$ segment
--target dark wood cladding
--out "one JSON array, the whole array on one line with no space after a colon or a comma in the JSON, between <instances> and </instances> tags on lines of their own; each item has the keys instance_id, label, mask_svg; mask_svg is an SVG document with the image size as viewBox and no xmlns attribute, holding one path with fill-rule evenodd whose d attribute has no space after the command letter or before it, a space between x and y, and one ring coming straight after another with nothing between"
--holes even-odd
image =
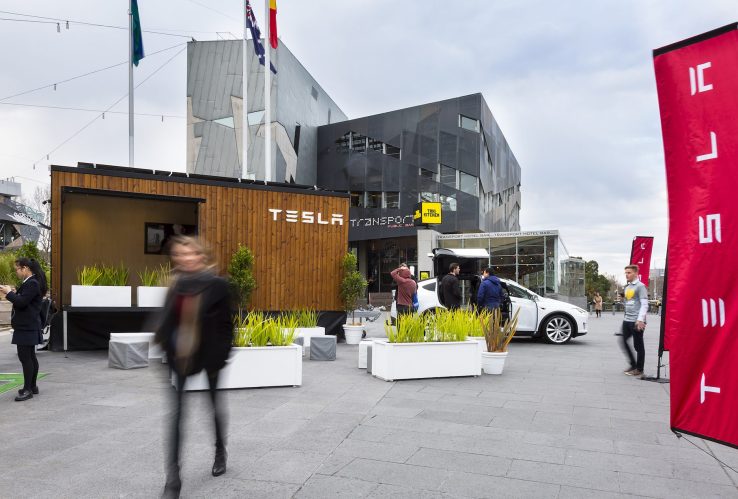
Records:
<instances>
[{"instance_id":1,"label":"dark wood cladding","mask_svg":"<svg viewBox=\"0 0 738 499\"><path fill-rule=\"evenodd\" d=\"M51 180L52 202L52 269L61 269L62 191L66 187L123 192L157 196L168 196L203 199L199 212L199 231L202 240L210 246L220 265L220 272L224 273L231 256L240 244L250 247L255 256L255 274L257 286L250 303L251 308L265 310L290 310L302 308L321 310L341 310L338 293L341 260L348 246L349 202L347 197L304 192L289 189L269 190L251 187L246 184L227 184L215 182L195 182L151 175L113 175L88 169L52 168ZM343 225L286 222L284 210L274 222L270 208L313 212L322 214L323 220L330 220L331 214L343 214ZM52 273L52 294L58 300L60 296L61 277ZM90 255L90 264L97 262L95 255ZM70 282L68 276L63 281Z\"/></svg>"}]
</instances>

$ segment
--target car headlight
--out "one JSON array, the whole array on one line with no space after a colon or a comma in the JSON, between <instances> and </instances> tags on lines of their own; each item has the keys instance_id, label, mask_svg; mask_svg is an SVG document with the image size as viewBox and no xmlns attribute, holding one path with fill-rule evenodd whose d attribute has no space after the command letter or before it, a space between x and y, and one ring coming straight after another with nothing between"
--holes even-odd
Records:
<instances>
[{"instance_id":1,"label":"car headlight","mask_svg":"<svg viewBox=\"0 0 738 499\"><path fill-rule=\"evenodd\" d=\"M575 310L580 313L585 314L589 313L586 310L576 307L575 306Z\"/></svg>"}]
</instances>

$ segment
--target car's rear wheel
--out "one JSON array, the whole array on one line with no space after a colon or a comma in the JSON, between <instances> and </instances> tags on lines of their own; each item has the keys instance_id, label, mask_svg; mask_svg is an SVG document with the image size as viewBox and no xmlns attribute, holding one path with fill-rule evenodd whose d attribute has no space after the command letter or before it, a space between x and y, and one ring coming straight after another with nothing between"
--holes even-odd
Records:
<instances>
[{"instance_id":1,"label":"car's rear wheel","mask_svg":"<svg viewBox=\"0 0 738 499\"><path fill-rule=\"evenodd\" d=\"M542 336L545 341L552 344L564 344L570 341L573 336L575 326L571 319L562 315L555 315L550 317L544 322L543 327Z\"/></svg>"}]
</instances>

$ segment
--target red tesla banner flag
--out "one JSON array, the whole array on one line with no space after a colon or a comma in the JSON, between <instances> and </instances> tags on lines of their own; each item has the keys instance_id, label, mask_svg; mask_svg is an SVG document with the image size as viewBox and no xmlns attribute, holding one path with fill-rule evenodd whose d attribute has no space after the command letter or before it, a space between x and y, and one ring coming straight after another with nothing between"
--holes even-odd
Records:
<instances>
[{"instance_id":1,"label":"red tesla banner flag","mask_svg":"<svg viewBox=\"0 0 738 499\"><path fill-rule=\"evenodd\" d=\"M664 147L669 210L668 277L664 338L670 354L671 378L671 428L676 431L695 435L738 447L738 423L735 418L735 410L738 405L738 256L738 171L738 23L653 51Z\"/></svg>"},{"instance_id":2,"label":"red tesla banner flag","mask_svg":"<svg viewBox=\"0 0 738 499\"><path fill-rule=\"evenodd\" d=\"M649 285L649 279L650 263L653 245L653 237L641 236L636 236L633 240L630 262L631 265L638 265L639 269L639 279L648 289Z\"/></svg>"}]
</instances>

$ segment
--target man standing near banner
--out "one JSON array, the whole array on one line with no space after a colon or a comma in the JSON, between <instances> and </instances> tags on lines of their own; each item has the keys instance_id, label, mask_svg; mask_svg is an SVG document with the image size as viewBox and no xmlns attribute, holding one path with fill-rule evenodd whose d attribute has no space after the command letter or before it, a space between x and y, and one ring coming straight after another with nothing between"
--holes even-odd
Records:
<instances>
[{"instance_id":1,"label":"man standing near banner","mask_svg":"<svg viewBox=\"0 0 738 499\"><path fill-rule=\"evenodd\" d=\"M643 336L646 324L646 315L648 308L648 296L646 286L638 280L639 269L637 265L627 265L625 269L626 285L624 289L624 307L625 311L622 329L622 345L630 363L630 367L623 372L630 376L642 376L645 360L645 350ZM635 355L627 342L632 336L634 345Z\"/></svg>"}]
</instances>

